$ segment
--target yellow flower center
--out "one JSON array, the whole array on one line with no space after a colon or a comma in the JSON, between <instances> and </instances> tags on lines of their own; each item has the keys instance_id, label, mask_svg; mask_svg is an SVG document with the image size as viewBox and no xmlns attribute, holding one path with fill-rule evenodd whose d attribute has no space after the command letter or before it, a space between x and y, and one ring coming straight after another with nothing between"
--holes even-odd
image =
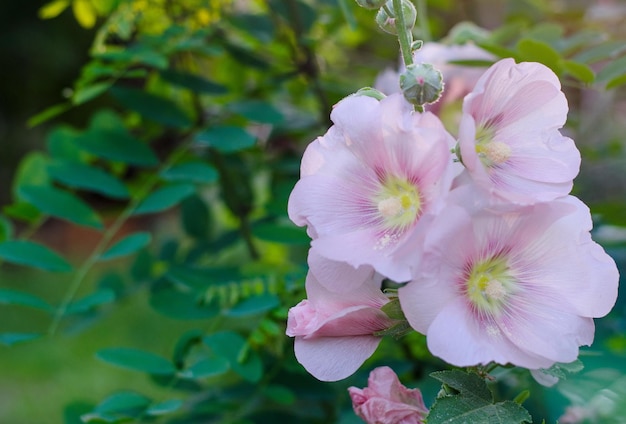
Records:
<instances>
[{"instance_id":1,"label":"yellow flower center","mask_svg":"<svg viewBox=\"0 0 626 424\"><path fill-rule=\"evenodd\" d=\"M380 216L383 219L384 225L387 229L401 230L413 224L419 213L421 208L421 199L418 188L414 184L403 178L389 176L383 182L377 194L374 198L374 202Z\"/></svg>"},{"instance_id":2,"label":"yellow flower center","mask_svg":"<svg viewBox=\"0 0 626 424\"><path fill-rule=\"evenodd\" d=\"M466 292L469 299L476 308L482 311L495 315L499 313L508 296L513 292L515 283L505 259L500 257L494 257L473 265L466 280Z\"/></svg>"},{"instance_id":3,"label":"yellow flower center","mask_svg":"<svg viewBox=\"0 0 626 424\"><path fill-rule=\"evenodd\" d=\"M494 130L488 126L479 125L477 129L476 134L476 144L475 149L483 165L487 167L491 167L499 165L507 161L510 157L512 152L510 147L506 144L502 142L493 140L494 134Z\"/></svg>"}]
</instances>

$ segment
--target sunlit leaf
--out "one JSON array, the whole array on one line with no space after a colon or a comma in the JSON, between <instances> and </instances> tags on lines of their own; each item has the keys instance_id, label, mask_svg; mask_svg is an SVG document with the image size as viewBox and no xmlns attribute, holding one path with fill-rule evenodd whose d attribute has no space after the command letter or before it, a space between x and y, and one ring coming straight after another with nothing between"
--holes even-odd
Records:
<instances>
[{"instance_id":1,"label":"sunlit leaf","mask_svg":"<svg viewBox=\"0 0 626 424\"><path fill-rule=\"evenodd\" d=\"M69 0L55 0L46 4L40 8L38 12L38 16L42 19L50 19L56 17L62 13L70 4Z\"/></svg>"},{"instance_id":2,"label":"sunlit leaf","mask_svg":"<svg viewBox=\"0 0 626 424\"><path fill-rule=\"evenodd\" d=\"M626 74L619 76L612 79L607 83L606 88L608 90L616 88L622 85L626 84Z\"/></svg>"},{"instance_id":3,"label":"sunlit leaf","mask_svg":"<svg viewBox=\"0 0 626 424\"><path fill-rule=\"evenodd\" d=\"M67 272L72 270L71 265L59 255L43 245L28 241L6 241L0 244L0 258L8 262L32 267L55 272Z\"/></svg>"},{"instance_id":4,"label":"sunlit leaf","mask_svg":"<svg viewBox=\"0 0 626 424\"><path fill-rule=\"evenodd\" d=\"M195 186L188 184L172 184L160 188L151 193L144 201L140 203L133 213L135 215L160 212L168 209L180 203L182 200L196 192Z\"/></svg>"},{"instance_id":5,"label":"sunlit leaf","mask_svg":"<svg viewBox=\"0 0 626 424\"><path fill-rule=\"evenodd\" d=\"M72 0L72 6L73 12L76 19L82 27L87 28L87 29L92 28L95 24L97 16L96 15L96 11L88 0Z\"/></svg>"},{"instance_id":6,"label":"sunlit leaf","mask_svg":"<svg viewBox=\"0 0 626 424\"><path fill-rule=\"evenodd\" d=\"M95 356L104 361L117 366L137 371L145 372L150 374L165 375L173 375L176 371L175 367L166 359L153 353L132 348L107 348L97 352Z\"/></svg>"},{"instance_id":7,"label":"sunlit leaf","mask_svg":"<svg viewBox=\"0 0 626 424\"><path fill-rule=\"evenodd\" d=\"M80 225L100 229L104 228L101 220L94 210L76 196L70 193L51 186L22 186L18 191L20 198L34 206L44 213Z\"/></svg>"},{"instance_id":8,"label":"sunlit leaf","mask_svg":"<svg viewBox=\"0 0 626 424\"><path fill-rule=\"evenodd\" d=\"M82 104L99 96L105 92L113 85L114 81L105 81L96 83L82 87L76 89L73 95L71 100L74 105L78 105Z\"/></svg>"},{"instance_id":9,"label":"sunlit leaf","mask_svg":"<svg viewBox=\"0 0 626 424\"><path fill-rule=\"evenodd\" d=\"M559 53L547 43L531 39L521 39L517 45L517 49L522 60L527 61L533 61L542 63L552 69L557 75L561 74L563 66L563 61Z\"/></svg>"},{"instance_id":10,"label":"sunlit leaf","mask_svg":"<svg viewBox=\"0 0 626 424\"><path fill-rule=\"evenodd\" d=\"M49 159L43 154L40 152L32 152L25 156L20 162L15 176L13 180L13 186L12 188L14 196L19 196L19 191L22 186L45 186L50 184L50 178L47 171L47 167Z\"/></svg>"},{"instance_id":11,"label":"sunlit leaf","mask_svg":"<svg viewBox=\"0 0 626 424\"><path fill-rule=\"evenodd\" d=\"M136 252L149 244L152 238L150 233L144 232L139 232L127 236L116 243L103 253L100 256L100 260L110 260L126 256Z\"/></svg>"},{"instance_id":12,"label":"sunlit leaf","mask_svg":"<svg viewBox=\"0 0 626 424\"><path fill-rule=\"evenodd\" d=\"M216 377L225 373L231 368L228 360L222 357L217 356L214 357L203 359L197 362L179 374L184 378L197 379Z\"/></svg>"},{"instance_id":13,"label":"sunlit leaf","mask_svg":"<svg viewBox=\"0 0 626 424\"><path fill-rule=\"evenodd\" d=\"M613 79L622 77L626 72L626 56L610 62L603 68L598 72L597 76L596 81L602 83L607 83Z\"/></svg>"},{"instance_id":14,"label":"sunlit leaf","mask_svg":"<svg viewBox=\"0 0 626 424\"><path fill-rule=\"evenodd\" d=\"M68 102L69 103L63 103L52 106L33 116L28 119L27 123L28 127L34 127L39 125L59 115L72 108L72 104Z\"/></svg>"},{"instance_id":15,"label":"sunlit leaf","mask_svg":"<svg viewBox=\"0 0 626 424\"><path fill-rule=\"evenodd\" d=\"M584 83L589 84L593 82L595 75L592 69L587 65L580 63L572 61L564 61L564 69L566 73L574 77Z\"/></svg>"}]
</instances>

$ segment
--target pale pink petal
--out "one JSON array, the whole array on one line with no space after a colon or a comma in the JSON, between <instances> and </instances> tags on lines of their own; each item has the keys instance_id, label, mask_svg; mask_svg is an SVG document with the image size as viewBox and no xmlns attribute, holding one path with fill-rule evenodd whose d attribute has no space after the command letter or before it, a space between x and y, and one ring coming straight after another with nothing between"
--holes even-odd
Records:
<instances>
[{"instance_id":1,"label":"pale pink petal","mask_svg":"<svg viewBox=\"0 0 626 424\"><path fill-rule=\"evenodd\" d=\"M295 339L294 347L296 358L310 374L322 381L336 381L346 378L354 373L375 351L380 341L380 337L368 336L351 336L347 337L323 337L306 339L300 338Z\"/></svg>"},{"instance_id":2,"label":"pale pink petal","mask_svg":"<svg viewBox=\"0 0 626 424\"><path fill-rule=\"evenodd\" d=\"M320 284L330 291L338 293L344 293L356 290L366 279L373 279L375 272L373 268L366 265L362 265L356 268L348 263L330 260L320 255L314 247L309 250L308 260L309 270Z\"/></svg>"}]
</instances>

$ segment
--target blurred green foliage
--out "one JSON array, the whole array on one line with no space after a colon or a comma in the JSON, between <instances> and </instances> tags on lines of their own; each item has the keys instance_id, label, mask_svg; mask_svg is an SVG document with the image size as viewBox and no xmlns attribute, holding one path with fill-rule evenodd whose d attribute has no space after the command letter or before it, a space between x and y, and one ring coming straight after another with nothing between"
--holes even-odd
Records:
<instances>
[{"instance_id":1,"label":"blurred green foliage","mask_svg":"<svg viewBox=\"0 0 626 424\"><path fill-rule=\"evenodd\" d=\"M286 218L287 197L299 174L299 161L305 145L328 128L331 104L362 87L372 85L378 72L398 64L397 40L376 30L372 14L348 0L180 0L54 0L40 7L41 25L51 27L57 19L76 20L92 40L89 55L63 101L29 117L30 127L47 129L39 145L20 159L0 221L0 257L3 261L0 300L4 318L0 328L0 363L9 364L0 381L3 400L0 421L17 424L37 422L294 423L359 422L352 414L345 388L366 383L367 370L379 363L392 364L408 386L421 387L430 405L441 384L427 375L443 366L426 351L423 337L413 334L397 341L385 340L377 353L354 377L331 385L314 380L295 360L291 341L284 334L287 310L303 298L309 237ZM450 43L474 42L497 56L543 62L562 78L571 106L569 128L586 158L575 189L596 215L599 240L608 245L623 273L626 260L626 214L624 126L625 43L621 27L595 18L586 4L526 0L505 2L429 0L428 30L415 28L416 37L444 38ZM621 422L626 395L617 383L626 379L624 365L595 363L590 355L591 368L550 390L539 387L522 370L501 369L498 382L471 401L526 419L512 400L514 388L530 387L531 396L524 404L538 421L554 422L569 404L595 411L588 422ZM590 353L623 360L626 353L626 308L622 294L612 315L598 322L598 340ZM453 386L459 375L436 374L435 379ZM15 114L6 119L26 121L25 116ZM609 402L597 398L609 390ZM88 46L74 44L83 54Z\"/></svg>"}]
</instances>

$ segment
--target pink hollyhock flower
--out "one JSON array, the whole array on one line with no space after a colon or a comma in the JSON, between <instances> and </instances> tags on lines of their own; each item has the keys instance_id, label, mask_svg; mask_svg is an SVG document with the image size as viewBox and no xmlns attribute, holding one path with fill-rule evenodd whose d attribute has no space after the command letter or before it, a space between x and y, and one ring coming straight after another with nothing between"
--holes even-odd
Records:
<instances>
[{"instance_id":1,"label":"pink hollyhock flower","mask_svg":"<svg viewBox=\"0 0 626 424\"><path fill-rule=\"evenodd\" d=\"M454 142L435 115L415 112L399 93L379 101L369 97L355 95L345 98L335 106L331 114L334 124L327 133L310 144L304 153L301 165L301 177L290 195L288 209L291 220L298 225L308 225L308 231L313 239L312 245L321 256L338 261L344 261L355 267L366 264L374 267L377 272L398 281L406 281L410 276L407 266L393 254L410 233L424 228L431 216L442 207L455 172L449 148Z\"/></svg>"},{"instance_id":2,"label":"pink hollyhock flower","mask_svg":"<svg viewBox=\"0 0 626 424\"><path fill-rule=\"evenodd\" d=\"M492 66L483 75L472 92L465 98L459 133L459 147L463 163L471 177L478 186L510 202L521 204L529 204L539 201L549 201L569 193L579 169L580 155L572 140L561 135L558 130L565 124L568 110L567 101L561 89L557 76L547 67L538 63L515 63L513 59L503 59Z\"/></svg>"},{"instance_id":3,"label":"pink hollyhock flower","mask_svg":"<svg viewBox=\"0 0 626 424\"><path fill-rule=\"evenodd\" d=\"M359 289L365 280L376 280L380 282L383 277L377 276L374 269L370 266L366 265L362 265L356 268L348 263L330 260L320 255L316 248L310 248L308 257L309 272L314 276L316 281L327 290L336 293L348 293Z\"/></svg>"},{"instance_id":4,"label":"pink hollyhock flower","mask_svg":"<svg viewBox=\"0 0 626 424\"><path fill-rule=\"evenodd\" d=\"M503 214L481 209L472 213L452 204L438 217L425 241L423 261L413 280L398 290L401 306L411 326L426 336L430 352L455 366L470 366L492 362L503 364L509 363L531 369L547 368L557 362L569 363L577 359L579 346L592 344L594 334L594 317L602 317L610 311L616 301L619 276L615 263L590 237L591 219L587 207L576 198L569 196L555 201L527 206Z\"/></svg>"},{"instance_id":5,"label":"pink hollyhock flower","mask_svg":"<svg viewBox=\"0 0 626 424\"><path fill-rule=\"evenodd\" d=\"M402 385L392 369L386 366L373 369L368 379L368 386L363 389L352 387L348 388L355 413L369 424L423 424L428 411L424 403L422 395L419 389L409 389Z\"/></svg>"},{"instance_id":6,"label":"pink hollyhock flower","mask_svg":"<svg viewBox=\"0 0 626 424\"><path fill-rule=\"evenodd\" d=\"M382 278L373 274L364 278L357 274L352 277L357 279L357 283L349 282L355 290L341 293L332 292L319 283L310 271L306 280L306 289L308 298L289 310L286 334L291 337L295 337L294 349L297 360L315 377L323 381L336 381L347 377L354 373L366 359L374 353L381 339L376 333L390 327L395 323L380 308L390 300L380 291Z\"/></svg>"}]
</instances>

